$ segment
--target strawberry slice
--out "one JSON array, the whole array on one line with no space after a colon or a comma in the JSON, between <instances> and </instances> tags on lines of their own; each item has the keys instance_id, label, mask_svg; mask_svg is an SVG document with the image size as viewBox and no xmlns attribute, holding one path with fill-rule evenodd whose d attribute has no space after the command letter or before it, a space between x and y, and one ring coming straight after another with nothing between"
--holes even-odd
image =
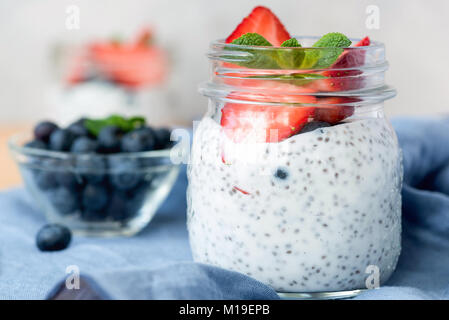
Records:
<instances>
[{"instance_id":1,"label":"strawberry slice","mask_svg":"<svg viewBox=\"0 0 449 320\"><path fill-rule=\"evenodd\" d=\"M363 77L355 77L363 73L359 70L348 70L344 71L340 70L332 70L328 71L325 71L321 74L329 78L327 79L317 80L312 83L310 87L318 91L328 92L342 91L360 89L363 85ZM344 51L330 68L332 69L339 68L351 68L363 66L365 59L365 51L351 50L350 49ZM369 46L370 42L369 37L365 37L353 46L356 47Z\"/></svg>"},{"instance_id":2,"label":"strawberry slice","mask_svg":"<svg viewBox=\"0 0 449 320\"><path fill-rule=\"evenodd\" d=\"M229 43L246 33L257 33L261 35L266 39L274 46L280 46L285 41L291 38L288 32L275 14L267 8L262 6L259 6L254 8L252 12L242 21L226 40L226 43Z\"/></svg>"},{"instance_id":3,"label":"strawberry slice","mask_svg":"<svg viewBox=\"0 0 449 320\"><path fill-rule=\"evenodd\" d=\"M357 98L343 97L326 97L324 98L319 98L317 104L320 104L320 107L317 107L314 112L314 120L319 121L323 121L331 124L335 124L339 122L352 115L354 111L354 107L349 105L343 105L346 103L351 103L359 101Z\"/></svg>"},{"instance_id":4,"label":"strawberry slice","mask_svg":"<svg viewBox=\"0 0 449 320\"><path fill-rule=\"evenodd\" d=\"M236 143L279 142L289 137L298 133L307 122L309 117L313 114L314 107L298 107L261 105L257 105L241 103L227 103L222 109L221 125L226 135Z\"/></svg>"}]
</instances>

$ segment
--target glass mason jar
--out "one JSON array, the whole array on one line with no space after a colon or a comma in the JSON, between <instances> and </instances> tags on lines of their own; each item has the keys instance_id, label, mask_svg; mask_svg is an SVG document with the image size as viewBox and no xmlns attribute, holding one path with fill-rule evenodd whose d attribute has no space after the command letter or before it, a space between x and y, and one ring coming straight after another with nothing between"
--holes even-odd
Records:
<instances>
[{"instance_id":1,"label":"glass mason jar","mask_svg":"<svg viewBox=\"0 0 449 320\"><path fill-rule=\"evenodd\" d=\"M209 55L212 70L210 81L200 86L200 92L209 98L208 111L195 130L188 174L188 230L194 260L247 274L272 287L283 296L326 298L352 296L364 289L384 283L394 271L400 253L402 160L395 133L384 114L383 101L394 96L396 91L384 84L384 74L387 68L383 44L375 42L369 46L345 48L331 68L323 69L260 69L247 66L263 55L291 53L325 55L336 48L295 48L243 47L217 42L212 43ZM297 38L304 44L313 43L317 38Z\"/></svg>"}]
</instances>

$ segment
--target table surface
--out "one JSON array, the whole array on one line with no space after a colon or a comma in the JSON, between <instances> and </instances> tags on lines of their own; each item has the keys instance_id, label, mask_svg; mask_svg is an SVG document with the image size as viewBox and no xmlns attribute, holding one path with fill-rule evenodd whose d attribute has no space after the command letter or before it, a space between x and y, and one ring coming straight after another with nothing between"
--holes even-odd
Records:
<instances>
[{"instance_id":1,"label":"table surface","mask_svg":"<svg viewBox=\"0 0 449 320\"><path fill-rule=\"evenodd\" d=\"M32 125L24 124L16 124L6 125L2 124L0 127L0 191L12 187L17 186L21 184L21 180L19 172L15 163L14 162L8 149L7 142L10 136L15 133L30 129Z\"/></svg>"}]
</instances>

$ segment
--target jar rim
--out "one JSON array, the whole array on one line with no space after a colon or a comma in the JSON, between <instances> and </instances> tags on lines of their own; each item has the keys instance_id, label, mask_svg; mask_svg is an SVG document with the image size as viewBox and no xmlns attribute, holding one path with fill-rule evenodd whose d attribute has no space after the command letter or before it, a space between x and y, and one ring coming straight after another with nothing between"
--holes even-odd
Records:
<instances>
[{"instance_id":1,"label":"jar rim","mask_svg":"<svg viewBox=\"0 0 449 320\"><path fill-rule=\"evenodd\" d=\"M377 103L394 97L396 92L393 88L385 84L385 73L388 68L388 63L385 58L385 47L383 43L376 41L371 42L368 46L357 46L343 48L327 47L309 47L320 37L312 36L294 36L305 46L292 48L286 47L246 46L226 43L224 39L219 39L211 42L210 50L207 55L211 63L210 81L199 86L200 93L211 98L230 100L248 100L252 102L274 103L299 105L311 101L310 96L318 98L331 97L345 97L352 101L358 100L357 105ZM332 55L336 49L341 50L338 54L338 58L329 65L312 64L306 63L302 60L298 63L291 63L290 57L286 60L278 59L280 54L300 50L304 52L303 58L312 50L319 50L317 54L324 57L328 56L328 49ZM350 38L353 44L359 42L359 38ZM257 52L261 53L260 57Z\"/></svg>"}]
</instances>

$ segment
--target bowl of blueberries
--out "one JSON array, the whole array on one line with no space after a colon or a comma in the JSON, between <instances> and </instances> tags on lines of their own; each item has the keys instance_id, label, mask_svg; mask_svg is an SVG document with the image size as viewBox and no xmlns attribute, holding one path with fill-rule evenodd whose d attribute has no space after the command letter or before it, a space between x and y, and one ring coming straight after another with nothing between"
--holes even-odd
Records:
<instances>
[{"instance_id":1,"label":"bowl of blueberries","mask_svg":"<svg viewBox=\"0 0 449 320\"><path fill-rule=\"evenodd\" d=\"M101 119L80 119L64 128L50 121L39 122L34 128L34 132L17 134L10 139L9 146L13 156L18 164L26 188L31 195L34 202L41 208L49 222L68 226L75 234L99 236L133 235L143 229L150 221L170 191L179 173L179 166L171 161L170 157L173 144L170 140L170 130L166 128L151 128L142 117L125 118L118 115L114 115Z\"/></svg>"}]
</instances>

